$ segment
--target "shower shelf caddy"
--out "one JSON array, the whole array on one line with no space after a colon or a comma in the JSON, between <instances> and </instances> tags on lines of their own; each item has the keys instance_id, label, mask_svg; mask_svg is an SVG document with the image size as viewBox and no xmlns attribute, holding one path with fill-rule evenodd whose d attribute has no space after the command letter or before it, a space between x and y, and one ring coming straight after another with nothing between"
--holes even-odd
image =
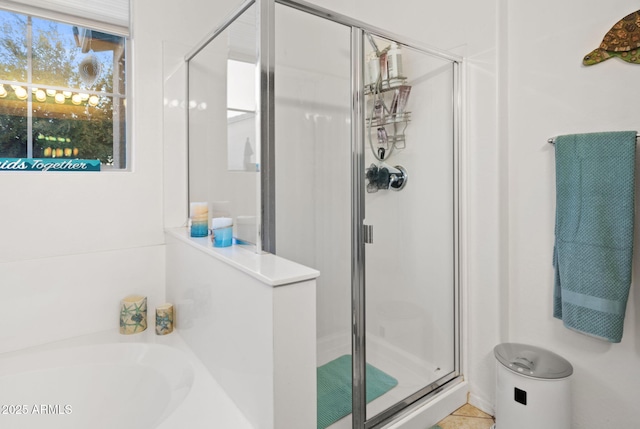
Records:
<instances>
[{"instance_id":1,"label":"shower shelf caddy","mask_svg":"<svg viewBox=\"0 0 640 429\"><path fill-rule=\"evenodd\" d=\"M378 154L381 148L390 155L393 148L398 149L404 149L406 144L405 131L409 122L411 121L411 112L407 111L394 112L393 104L398 102L397 97L399 97L398 90L402 87L407 87L407 78L403 77L382 80L374 83L365 85L364 92L365 96L371 97L369 112L372 114L365 119L365 123L368 130L370 142L374 139L377 142ZM375 114L376 106L377 102L381 110L379 114ZM390 130L385 127L392 125Z\"/></svg>"}]
</instances>

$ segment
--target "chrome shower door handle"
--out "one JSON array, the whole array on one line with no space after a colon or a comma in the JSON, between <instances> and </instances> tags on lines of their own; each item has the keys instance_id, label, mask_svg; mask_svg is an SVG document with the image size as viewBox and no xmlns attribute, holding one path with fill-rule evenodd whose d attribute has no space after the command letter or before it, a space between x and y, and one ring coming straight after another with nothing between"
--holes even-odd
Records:
<instances>
[{"instance_id":1,"label":"chrome shower door handle","mask_svg":"<svg viewBox=\"0 0 640 429\"><path fill-rule=\"evenodd\" d=\"M365 225L367 224L363 225L363 235L364 243L367 244L372 244L373 242L373 225Z\"/></svg>"}]
</instances>

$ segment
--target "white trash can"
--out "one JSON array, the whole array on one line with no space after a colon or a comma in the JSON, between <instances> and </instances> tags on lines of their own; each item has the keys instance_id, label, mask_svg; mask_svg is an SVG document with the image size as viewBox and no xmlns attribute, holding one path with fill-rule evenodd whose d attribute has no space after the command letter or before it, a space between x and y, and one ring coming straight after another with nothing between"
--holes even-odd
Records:
<instances>
[{"instance_id":1,"label":"white trash can","mask_svg":"<svg viewBox=\"0 0 640 429\"><path fill-rule=\"evenodd\" d=\"M495 429L571 429L571 404L570 377L573 372L572 366L567 360L552 352L535 346L515 343L504 343L494 347L494 353L497 360L496 417Z\"/></svg>"}]
</instances>

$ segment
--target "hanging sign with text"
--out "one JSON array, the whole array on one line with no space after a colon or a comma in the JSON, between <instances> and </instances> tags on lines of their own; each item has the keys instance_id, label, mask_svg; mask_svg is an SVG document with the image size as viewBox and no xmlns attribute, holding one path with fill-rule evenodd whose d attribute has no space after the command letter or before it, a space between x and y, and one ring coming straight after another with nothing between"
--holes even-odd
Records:
<instances>
[{"instance_id":1,"label":"hanging sign with text","mask_svg":"<svg viewBox=\"0 0 640 429\"><path fill-rule=\"evenodd\" d=\"M76 159L49 159L27 158L0 158L0 171L41 171L45 172L50 171L81 172L96 171L100 171L100 160Z\"/></svg>"}]
</instances>

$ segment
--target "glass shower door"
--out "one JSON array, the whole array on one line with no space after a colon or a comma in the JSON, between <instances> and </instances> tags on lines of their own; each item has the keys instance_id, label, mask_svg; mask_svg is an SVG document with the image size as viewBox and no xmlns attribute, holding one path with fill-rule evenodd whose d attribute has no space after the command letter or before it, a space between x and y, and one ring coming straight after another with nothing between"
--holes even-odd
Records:
<instances>
[{"instance_id":1,"label":"glass shower door","mask_svg":"<svg viewBox=\"0 0 640 429\"><path fill-rule=\"evenodd\" d=\"M317 310L318 428L351 429L351 261L350 162L351 144L350 27L276 3L275 14L275 113L276 251L277 255L319 270L321 274L317 281Z\"/></svg>"},{"instance_id":2,"label":"glass shower door","mask_svg":"<svg viewBox=\"0 0 640 429\"><path fill-rule=\"evenodd\" d=\"M458 375L456 288L457 282L456 238L457 234L455 123L455 63L379 36L366 34L355 22L333 15L277 3L275 8L274 105L275 147L275 246L277 255L319 270L317 294L318 429L371 428ZM374 234L359 238L363 220ZM356 77L362 72L364 84Z\"/></svg>"},{"instance_id":3,"label":"glass shower door","mask_svg":"<svg viewBox=\"0 0 640 429\"><path fill-rule=\"evenodd\" d=\"M365 33L364 159L365 163L364 222L371 235L365 245L365 311L366 387L373 397L368 399L366 414L367 423L386 410L379 418L416 400L457 374L456 317L457 262L456 253L457 227L455 141L455 64L393 41Z\"/></svg>"}]
</instances>

